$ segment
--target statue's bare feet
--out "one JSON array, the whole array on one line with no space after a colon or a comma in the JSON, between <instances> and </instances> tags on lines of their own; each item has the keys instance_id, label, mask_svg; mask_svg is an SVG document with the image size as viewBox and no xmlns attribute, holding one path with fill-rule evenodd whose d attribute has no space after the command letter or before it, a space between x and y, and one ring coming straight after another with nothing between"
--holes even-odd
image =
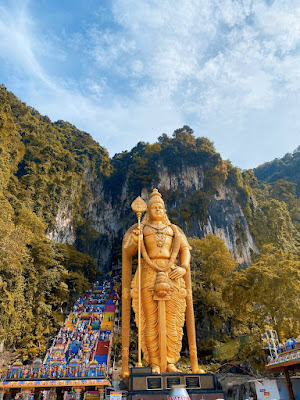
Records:
<instances>
[{"instance_id":1,"label":"statue's bare feet","mask_svg":"<svg viewBox=\"0 0 300 400\"><path fill-rule=\"evenodd\" d=\"M154 364L151 365L152 369L152 373L156 373L159 374L160 372L160 367L158 365Z\"/></svg>"},{"instance_id":2,"label":"statue's bare feet","mask_svg":"<svg viewBox=\"0 0 300 400\"><path fill-rule=\"evenodd\" d=\"M193 373L198 374L205 374L206 373L204 369L198 367L196 370L192 370Z\"/></svg>"},{"instance_id":3,"label":"statue's bare feet","mask_svg":"<svg viewBox=\"0 0 300 400\"><path fill-rule=\"evenodd\" d=\"M182 372L176 368L175 364L171 364L171 363L167 365L167 371L170 372Z\"/></svg>"}]
</instances>

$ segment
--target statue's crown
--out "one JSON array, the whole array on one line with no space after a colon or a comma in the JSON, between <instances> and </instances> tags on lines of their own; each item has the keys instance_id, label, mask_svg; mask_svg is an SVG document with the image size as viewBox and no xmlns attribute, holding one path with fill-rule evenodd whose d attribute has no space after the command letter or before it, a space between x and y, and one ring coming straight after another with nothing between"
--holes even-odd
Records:
<instances>
[{"instance_id":1,"label":"statue's crown","mask_svg":"<svg viewBox=\"0 0 300 400\"><path fill-rule=\"evenodd\" d=\"M152 198L154 196L159 196L161 199L162 195L159 193L158 189L154 188L152 193L150 194L150 198Z\"/></svg>"},{"instance_id":2,"label":"statue's crown","mask_svg":"<svg viewBox=\"0 0 300 400\"><path fill-rule=\"evenodd\" d=\"M154 203L161 203L164 207L164 201L163 201L161 193L160 194L156 187L150 195L150 199L148 203L148 208Z\"/></svg>"}]
</instances>

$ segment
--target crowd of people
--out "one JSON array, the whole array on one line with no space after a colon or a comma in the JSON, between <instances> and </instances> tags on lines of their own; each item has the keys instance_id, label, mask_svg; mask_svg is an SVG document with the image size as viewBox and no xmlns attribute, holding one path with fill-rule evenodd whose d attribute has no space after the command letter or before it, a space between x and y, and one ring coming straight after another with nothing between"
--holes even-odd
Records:
<instances>
[{"instance_id":1,"label":"crowd of people","mask_svg":"<svg viewBox=\"0 0 300 400\"><path fill-rule=\"evenodd\" d=\"M109 323L113 319L111 310L106 316L105 308L108 301L112 304L118 304L119 299L119 295L114 287L115 282L113 278L111 281L106 280L102 283L96 282L91 289L78 299L74 305L72 310L55 339L44 360L36 360L33 364L23 366L22 363L15 363L8 368L5 379L65 378L74 377L95 377L107 375L107 356L101 358L101 365L95 358L98 342L104 342L109 344L104 347L109 347L107 353L110 351L112 330L109 327Z\"/></svg>"}]
</instances>

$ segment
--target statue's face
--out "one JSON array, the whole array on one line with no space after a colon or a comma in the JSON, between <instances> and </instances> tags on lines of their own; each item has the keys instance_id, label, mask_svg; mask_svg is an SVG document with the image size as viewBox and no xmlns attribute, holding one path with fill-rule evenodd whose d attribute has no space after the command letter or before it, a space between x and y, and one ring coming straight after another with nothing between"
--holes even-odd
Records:
<instances>
[{"instance_id":1,"label":"statue's face","mask_svg":"<svg viewBox=\"0 0 300 400\"><path fill-rule=\"evenodd\" d=\"M152 221L162 221L164 216L165 211L164 206L160 203L153 203L150 208L149 211L149 215Z\"/></svg>"}]
</instances>

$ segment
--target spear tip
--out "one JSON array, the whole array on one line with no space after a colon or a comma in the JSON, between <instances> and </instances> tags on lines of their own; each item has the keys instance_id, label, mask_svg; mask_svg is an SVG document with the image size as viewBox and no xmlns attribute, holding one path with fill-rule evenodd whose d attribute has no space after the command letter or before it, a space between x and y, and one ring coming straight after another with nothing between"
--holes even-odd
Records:
<instances>
[{"instance_id":1,"label":"spear tip","mask_svg":"<svg viewBox=\"0 0 300 400\"><path fill-rule=\"evenodd\" d=\"M147 209L147 205L145 201L139 196L133 201L133 203L131 205L132 210L137 214L138 213L144 213Z\"/></svg>"}]
</instances>

